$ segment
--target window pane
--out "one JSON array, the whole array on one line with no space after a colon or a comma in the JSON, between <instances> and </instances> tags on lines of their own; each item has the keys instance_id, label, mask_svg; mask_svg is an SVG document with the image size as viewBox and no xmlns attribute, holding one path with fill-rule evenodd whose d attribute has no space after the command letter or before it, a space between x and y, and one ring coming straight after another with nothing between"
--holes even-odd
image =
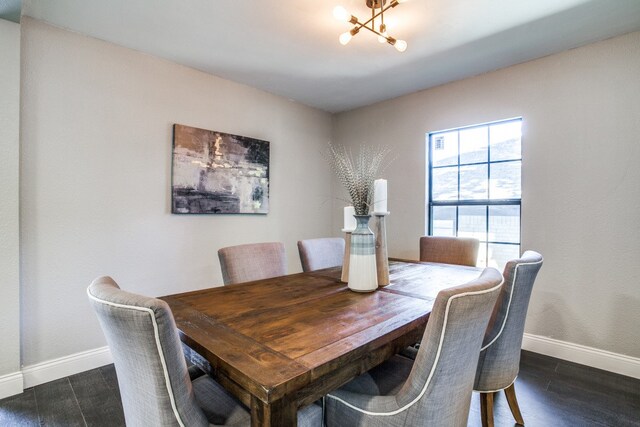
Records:
<instances>
[{"instance_id":1,"label":"window pane","mask_svg":"<svg viewBox=\"0 0 640 427\"><path fill-rule=\"evenodd\" d=\"M502 163L491 164L490 197L492 199L517 199L521 198L521 161L514 161Z\"/></svg>"},{"instance_id":2,"label":"window pane","mask_svg":"<svg viewBox=\"0 0 640 427\"><path fill-rule=\"evenodd\" d=\"M518 120L489 126L490 128L490 135L491 161L521 159L521 120Z\"/></svg>"},{"instance_id":3,"label":"window pane","mask_svg":"<svg viewBox=\"0 0 640 427\"><path fill-rule=\"evenodd\" d=\"M489 234L488 239L489 241L510 243L520 243L520 206L489 206Z\"/></svg>"},{"instance_id":4,"label":"window pane","mask_svg":"<svg viewBox=\"0 0 640 427\"><path fill-rule=\"evenodd\" d=\"M487 265L487 259L486 255L487 251L487 243L482 241L481 241L479 246L478 257L476 265L478 267L485 268Z\"/></svg>"},{"instance_id":5,"label":"window pane","mask_svg":"<svg viewBox=\"0 0 640 427\"><path fill-rule=\"evenodd\" d=\"M519 258L520 245L514 245L489 244L488 247L488 251L489 257L488 266L496 268L502 271L504 267L509 260Z\"/></svg>"},{"instance_id":6,"label":"window pane","mask_svg":"<svg viewBox=\"0 0 640 427\"><path fill-rule=\"evenodd\" d=\"M487 241L486 230L486 206L459 206L458 217L459 224L458 229L458 237L473 237L483 241Z\"/></svg>"},{"instance_id":7,"label":"window pane","mask_svg":"<svg viewBox=\"0 0 640 427\"><path fill-rule=\"evenodd\" d=\"M430 164L431 194L429 217L431 234L437 236L476 237L480 242L477 265L481 267L492 266L502 269L508 260L518 258L520 249L520 205L510 203L521 200L522 119L511 119L507 121L484 124L430 134L427 141L431 152ZM448 201L455 206L434 206L432 202ZM508 199L510 204L505 204L501 199Z\"/></svg>"},{"instance_id":8,"label":"window pane","mask_svg":"<svg viewBox=\"0 0 640 427\"><path fill-rule=\"evenodd\" d=\"M431 137L431 144L432 162L433 166L440 166L457 165L458 161L458 132L456 131L443 133L433 134Z\"/></svg>"},{"instance_id":9,"label":"window pane","mask_svg":"<svg viewBox=\"0 0 640 427\"><path fill-rule=\"evenodd\" d=\"M465 129L460 131L460 164L476 163L488 161L488 131L486 126Z\"/></svg>"},{"instance_id":10,"label":"window pane","mask_svg":"<svg viewBox=\"0 0 640 427\"><path fill-rule=\"evenodd\" d=\"M432 171L432 200L457 200L458 194L458 166L449 167L434 169Z\"/></svg>"},{"instance_id":11,"label":"window pane","mask_svg":"<svg viewBox=\"0 0 640 427\"><path fill-rule=\"evenodd\" d=\"M432 209L432 236L446 236L455 237L456 229L456 206L434 206Z\"/></svg>"},{"instance_id":12,"label":"window pane","mask_svg":"<svg viewBox=\"0 0 640 427\"><path fill-rule=\"evenodd\" d=\"M482 165L464 166L460 166L460 200L469 200L488 199L488 173L487 164Z\"/></svg>"}]
</instances>

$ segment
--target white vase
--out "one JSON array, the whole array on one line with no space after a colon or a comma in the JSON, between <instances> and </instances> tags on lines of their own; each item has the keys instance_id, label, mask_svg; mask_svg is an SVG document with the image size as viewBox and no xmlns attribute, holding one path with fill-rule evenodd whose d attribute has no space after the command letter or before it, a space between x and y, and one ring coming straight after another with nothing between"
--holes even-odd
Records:
<instances>
[{"instance_id":1,"label":"white vase","mask_svg":"<svg viewBox=\"0 0 640 427\"><path fill-rule=\"evenodd\" d=\"M370 292L374 291L378 288L375 247L375 237L368 224L370 217L369 215L354 215L358 225L351 235L351 241L348 282L348 287L355 292Z\"/></svg>"}]
</instances>

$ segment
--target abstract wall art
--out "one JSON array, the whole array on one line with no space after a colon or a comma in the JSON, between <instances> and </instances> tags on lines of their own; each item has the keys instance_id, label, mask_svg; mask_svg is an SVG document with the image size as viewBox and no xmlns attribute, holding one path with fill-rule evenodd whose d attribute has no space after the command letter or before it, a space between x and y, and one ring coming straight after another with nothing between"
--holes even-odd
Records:
<instances>
[{"instance_id":1,"label":"abstract wall art","mask_svg":"<svg viewBox=\"0 0 640 427\"><path fill-rule=\"evenodd\" d=\"M172 213L181 214L267 214L269 209L269 170L270 148L269 142L252 138L175 124L173 135L172 193Z\"/></svg>"}]
</instances>

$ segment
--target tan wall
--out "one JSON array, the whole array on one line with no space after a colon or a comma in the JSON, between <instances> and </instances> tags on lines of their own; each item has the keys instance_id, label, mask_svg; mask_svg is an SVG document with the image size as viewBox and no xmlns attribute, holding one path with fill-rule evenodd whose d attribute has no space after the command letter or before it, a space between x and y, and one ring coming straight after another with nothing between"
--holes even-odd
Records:
<instances>
[{"instance_id":1,"label":"tan wall","mask_svg":"<svg viewBox=\"0 0 640 427\"><path fill-rule=\"evenodd\" d=\"M425 134L429 132L519 116L523 117L523 149L522 248L540 251L546 257L531 302L526 332L632 356L640 357L640 261L640 114L640 32L627 35L341 114L334 119L335 141L345 143L376 143L392 145L398 158L388 171L390 216L387 222L391 256L417 258L418 239L425 231ZM334 213L334 227L341 225L341 217Z\"/></svg>"},{"instance_id":2,"label":"tan wall","mask_svg":"<svg viewBox=\"0 0 640 427\"><path fill-rule=\"evenodd\" d=\"M49 26L43 22L24 17L23 21L22 144L21 183L24 351L24 360L27 365L106 345L86 298L85 288L98 275L112 275L125 289L151 295L161 295L217 285L222 282L216 250L223 246L262 241L281 241L286 244L290 272L300 271L296 240L331 234L331 200L330 171L318 155L331 136L331 115L247 86L241 85L131 50ZM271 141L270 210L269 215L170 215L172 123L179 123Z\"/></svg>"}]
</instances>

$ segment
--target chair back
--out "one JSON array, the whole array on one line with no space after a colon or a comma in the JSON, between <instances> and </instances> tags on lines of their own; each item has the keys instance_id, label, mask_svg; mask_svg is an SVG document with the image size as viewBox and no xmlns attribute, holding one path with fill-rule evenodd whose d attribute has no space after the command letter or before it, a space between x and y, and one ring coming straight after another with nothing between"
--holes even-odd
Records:
<instances>
[{"instance_id":1,"label":"chair back","mask_svg":"<svg viewBox=\"0 0 640 427\"><path fill-rule=\"evenodd\" d=\"M115 365L127 426L208 426L208 420L196 402L173 316L167 304L159 299L142 296L122 291L111 277L100 277L92 282L87 291L91 303L107 340Z\"/></svg>"},{"instance_id":2,"label":"chair back","mask_svg":"<svg viewBox=\"0 0 640 427\"><path fill-rule=\"evenodd\" d=\"M284 244L279 242L266 243L248 244L222 248L218 252L223 277L223 281L225 285L269 278L286 275L287 271L286 260L286 256Z\"/></svg>"},{"instance_id":3,"label":"chair back","mask_svg":"<svg viewBox=\"0 0 640 427\"><path fill-rule=\"evenodd\" d=\"M420 238L420 261L453 264L469 266L476 266L479 247L479 240L474 238L451 237L433 236L424 236Z\"/></svg>"},{"instance_id":4,"label":"chair back","mask_svg":"<svg viewBox=\"0 0 640 427\"><path fill-rule=\"evenodd\" d=\"M404 425L467 426L472 390L478 355L488 322L503 281L502 275L496 269L486 268L478 278L464 285L441 291L437 297L409 378L397 394L396 399L402 410L408 410Z\"/></svg>"},{"instance_id":5,"label":"chair back","mask_svg":"<svg viewBox=\"0 0 640 427\"><path fill-rule=\"evenodd\" d=\"M520 357L525 321L532 289L537 275L543 263L543 258L539 253L532 251L526 251L521 258L509 261L506 265L504 271L505 283L493 311L484 339L477 371L474 388L477 391L493 391L503 389L511 385L519 372Z\"/></svg>"},{"instance_id":6,"label":"chair back","mask_svg":"<svg viewBox=\"0 0 640 427\"><path fill-rule=\"evenodd\" d=\"M306 272L332 267L342 266L345 248L345 242L343 238L318 238L298 241L297 244L303 271Z\"/></svg>"}]
</instances>

